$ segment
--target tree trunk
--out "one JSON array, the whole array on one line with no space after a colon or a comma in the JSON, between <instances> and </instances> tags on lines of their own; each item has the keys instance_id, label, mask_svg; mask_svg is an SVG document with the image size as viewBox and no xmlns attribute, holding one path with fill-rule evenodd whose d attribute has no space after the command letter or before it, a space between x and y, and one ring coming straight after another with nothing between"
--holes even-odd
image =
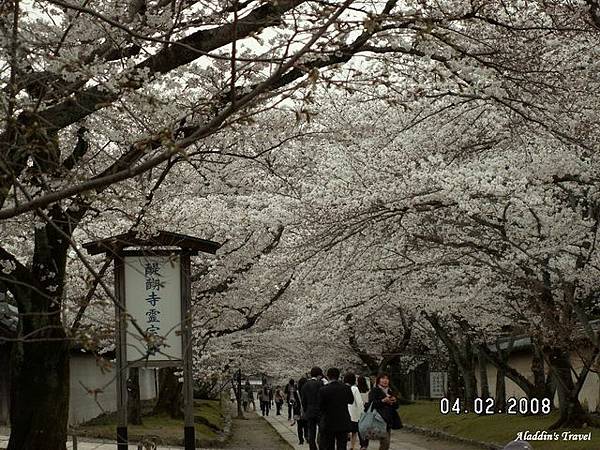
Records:
<instances>
[{"instance_id":1,"label":"tree trunk","mask_svg":"<svg viewBox=\"0 0 600 450\"><path fill-rule=\"evenodd\" d=\"M478 360L481 388L481 398L489 398L490 396L487 367L487 359L482 349L479 349L478 356Z\"/></svg>"},{"instance_id":2,"label":"tree trunk","mask_svg":"<svg viewBox=\"0 0 600 450\"><path fill-rule=\"evenodd\" d=\"M497 367L496 382L495 403L496 411L506 411L506 373L503 368Z\"/></svg>"},{"instance_id":3,"label":"tree trunk","mask_svg":"<svg viewBox=\"0 0 600 450\"><path fill-rule=\"evenodd\" d=\"M20 315L19 336L31 336L29 340L19 340L13 346L10 365L11 377L11 398L10 413L11 431L8 450L66 450L69 403L70 372L69 367L69 347L57 312L47 314L39 313L25 318ZM48 299L37 299L45 302ZM23 302L30 305L34 302Z\"/></svg>"},{"instance_id":4,"label":"tree trunk","mask_svg":"<svg viewBox=\"0 0 600 450\"><path fill-rule=\"evenodd\" d=\"M142 416L141 399L139 381L139 367L133 367L129 369L129 376L127 381L128 401L128 423L135 425L142 425Z\"/></svg>"},{"instance_id":5,"label":"tree trunk","mask_svg":"<svg viewBox=\"0 0 600 450\"><path fill-rule=\"evenodd\" d=\"M459 353L455 356L459 370L462 376L464 384L464 402L465 404L472 412L474 401L478 394L475 362L476 358L470 338L466 334L463 338L462 348L458 348Z\"/></svg>"},{"instance_id":6,"label":"tree trunk","mask_svg":"<svg viewBox=\"0 0 600 450\"><path fill-rule=\"evenodd\" d=\"M168 414L170 417L179 419L183 418L183 400L182 389L183 385L179 382L178 378L175 374L176 371L181 369L170 367L168 368L161 368L159 371L159 393L158 400L153 411L153 414Z\"/></svg>"},{"instance_id":7,"label":"tree trunk","mask_svg":"<svg viewBox=\"0 0 600 450\"><path fill-rule=\"evenodd\" d=\"M451 403L455 400L460 397L461 387L458 368L456 364L452 358L451 358L448 365L448 377L447 396Z\"/></svg>"},{"instance_id":8,"label":"tree trunk","mask_svg":"<svg viewBox=\"0 0 600 450\"><path fill-rule=\"evenodd\" d=\"M472 367L462 367L461 371L463 378L465 390L464 395L464 401L465 405L472 410L475 398L477 397L477 381L474 368Z\"/></svg>"},{"instance_id":9,"label":"tree trunk","mask_svg":"<svg viewBox=\"0 0 600 450\"><path fill-rule=\"evenodd\" d=\"M545 366L542 352L540 351L538 346L536 345L534 349L531 368L533 376L534 391L532 392L532 396L541 400L544 398L550 398L546 382Z\"/></svg>"},{"instance_id":10,"label":"tree trunk","mask_svg":"<svg viewBox=\"0 0 600 450\"><path fill-rule=\"evenodd\" d=\"M555 406L555 396L557 391L556 388L556 383L554 379L554 377L552 373L552 369L550 368L549 372L546 377L546 381L545 385L547 394L548 392L548 397L551 401L551 406L554 410Z\"/></svg>"},{"instance_id":11,"label":"tree trunk","mask_svg":"<svg viewBox=\"0 0 600 450\"><path fill-rule=\"evenodd\" d=\"M572 369L569 358L569 354L561 349L554 348L550 350L550 363L552 366L552 371L558 393L559 401L559 409L560 415L558 420L548 428L552 430L559 428L581 428L586 425L592 423L588 413L584 410L578 398L579 392L576 390L571 373Z\"/></svg>"},{"instance_id":12,"label":"tree trunk","mask_svg":"<svg viewBox=\"0 0 600 450\"><path fill-rule=\"evenodd\" d=\"M535 397L535 386L524 376L508 364L509 352L501 351L497 354L485 348L483 348L489 361L496 367L498 371L502 371L506 377L512 381L524 391L528 398L532 398Z\"/></svg>"},{"instance_id":13,"label":"tree trunk","mask_svg":"<svg viewBox=\"0 0 600 450\"><path fill-rule=\"evenodd\" d=\"M596 407L594 412L597 414L600 412L600 388L598 391L598 395L597 400ZM600 384L600 373L596 373L597 379L598 377L598 381Z\"/></svg>"},{"instance_id":14,"label":"tree trunk","mask_svg":"<svg viewBox=\"0 0 600 450\"><path fill-rule=\"evenodd\" d=\"M34 235L34 251L30 269L19 265L4 283L15 299L19 313L17 340L13 346L10 365L11 377L11 431L8 450L66 450L69 409L70 372L69 361L69 344L61 319L61 307L64 290L69 231L77 224L77 218L71 216L72 221L67 220L57 205L51 209L55 221L42 228L36 228Z\"/></svg>"},{"instance_id":15,"label":"tree trunk","mask_svg":"<svg viewBox=\"0 0 600 450\"><path fill-rule=\"evenodd\" d=\"M460 397L464 399L465 405L472 411L475 397L477 397L477 380L475 374L475 356L471 339L467 325L459 321L459 328L456 336L452 336L441 324L436 315L426 315L425 318L429 321L437 335L446 347L451 359L459 370L463 380L464 392Z\"/></svg>"}]
</instances>

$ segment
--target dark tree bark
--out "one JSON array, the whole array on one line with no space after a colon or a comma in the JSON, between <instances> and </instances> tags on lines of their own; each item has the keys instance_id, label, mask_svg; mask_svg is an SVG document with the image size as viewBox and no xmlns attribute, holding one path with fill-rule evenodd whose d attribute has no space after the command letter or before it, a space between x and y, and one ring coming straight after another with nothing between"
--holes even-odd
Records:
<instances>
[{"instance_id":1,"label":"dark tree bark","mask_svg":"<svg viewBox=\"0 0 600 450\"><path fill-rule=\"evenodd\" d=\"M505 369L498 366L496 376L496 386L495 405L496 411L506 411L506 373Z\"/></svg>"},{"instance_id":2,"label":"dark tree bark","mask_svg":"<svg viewBox=\"0 0 600 450\"><path fill-rule=\"evenodd\" d=\"M470 337L463 321L458 321L459 328L456 336L452 336L449 332L440 322L437 316L433 315L424 315L432 326L434 330L447 349L451 359L453 360L461 375L464 388L463 398L465 405L472 411L474 399L477 397L477 384L475 363L476 359Z\"/></svg>"},{"instance_id":3,"label":"dark tree bark","mask_svg":"<svg viewBox=\"0 0 600 450\"><path fill-rule=\"evenodd\" d=\"M18 342L13 348L11 370L11 431L8 450L34 450L47 449L66 450L69 403L69 367L68 346L65 341L44 341L24 344ZM44 336L48 338L64 338L63 330L57 329Z\"/></svg>"},{"instance_id":4,"label":"dark tree bark","mask_svg":"<svg viewBox=\"0 0 600 450\"><path fill-rule=\"evenodd\" d=\"M412 327L408 318L402 308L398 308L398 312L402 325L402 338L397 342L390 342L388 350L381 355L377 355L371 354L362 348L357 339L357 332L352 324L351 326L352 314L348 314L345 319L348 326L348 343L350 348L369 370L370 375L375 376L382 372L387 372L399 363L401 353L404 352L410 343L412 335Z\"/></svg>"},{"instance_id":5,"label":"dark tree bark","mask_svg":"<svg viewBox=\"0 0 600 450\"><path fill-rule=\"evenodd\" d=\"M496 341L496 348L498 359L503 364L495 364L497 370L496 377L496 386L495 407L498 412L506 411L507 406L506 401L506 381L507 373L506 369L510 355L514 347L515 337L511 336L507 342L506 349L501 348L500 342ZM489 352L486 346L481 346L480 351L486 356L486 360L494 364L494 362L487 358Z\"/></svg>"},{"instance_id":6,"label":"dark tree bark","mask_svg":"<svg viewBox=\"0 0 600 450\"><path fill-rule=\"evenodd\" d=\"M528 398L534 398L536 390L534 384L514 368L508 365L508 353L504 352L497 353L493 352L489 349L484 347L484 351L488 359L498 370L503 372L504 375L516 384L524 391Z\"/></svg>"},{"instance_id":7,"label":"dark tree bark","mask_svg":"<svg viewBox=\"0 0 600 450\"><path fill-rule=\"evenodd\" d=\"M465 404L472 410L474 401L478 394L477 389L477 381L475 372L475 368L472 366L466 366L462 367L458 366L461 370L463 377L465 389L464 400Z\"/></svg>"},{"instance_id":8,"label":"dark tree bark","mask_svg":"<svg viewBox=\"0 0 600 450\"><path fill-rule=\"evenodd\" d=\"M127 381L128 401L128 423L135 425L142 425L142 416L141 399L139 381L139 367L133 367L129 369L129 376Z\"/></svg>"},{"instance_id":9,"label":"dark tree bark","mask_svg":"<svg viewBox=\"0 0 600 450\"><path fill-rule=\"evenodd\" d=\"M11 433L7 450L62 450L66 448L69 401L69 346L60 316L60 302L64 288L67 245L62 234L51 224L35 232L34 256L31 270L19 264L10 281L5 283L15 298L19 311L18 339L13 348L11 356Z\"/></svg>"},{"instance_id":10,"label":"dark tree bark","mask_svg":"<svg viewBox=\"0 0 600 450\"><path fill-rule=\"evenodd\" d=\"M549 389L549 386L546 379L544 356L537 344L534 344L534 351L532 359L532 364L531 368L532 369L534 390L531 396L539 399L548 398L553 399L552 393Z\"/></svg>"},{"instance_id":11,"label":"dark tree bark","mask_svg":"<svg viewBox=\"0 0 600 450\"><path fill-rule=\"evenodd\" d=\"M481 398L490 398L490 393L488 380L487 363L487 359L483 350L480 348L478 352L478 362L480 378L481 390Z\"/></svg>"},{"instance_id":12,"label":"dark tree bark","mask_svg":"<svg viewBox=\"0 0 600 450\"><path fill-rule=\"evenodd\" d=\"M448 377L447 396L451 403L455 401L456 399L461 397L461 391L463 390L458 368L454 360L451 358L448 364Z\"/></svg>"},{"instance_id":13,"label":"dark tree bark","mask_svg":"<svg viewBox=\"0 0 600 450\"><path fill-rule=\"evenodd\" d=\"M170 367L168 368L161 368L159 371L159 394L158 399L153 411L153 414L168 414L170 417L179 419L183 418L183 399L182 388L183 384L179 382L178 378L175 374L176 371L181 369Z\"/></svg>"},{"instance_id":14,"label":"dark tree bark","mask_svg":"<svg viewBox=\"0 0 600 450\"><path fill-rule=\"evenodd\" d=\"M583 408L579 400L578 396L583 383L574 384L572 374L572 367L570 361L568 352L559 348L548 349L549 361L552 367L552 372L557 390L559 399L559 409L560 415L558 420L548 428L551 430L567 427L572 428L581 428L594 422L589 415Z\"/></svg>"}]
</instances>

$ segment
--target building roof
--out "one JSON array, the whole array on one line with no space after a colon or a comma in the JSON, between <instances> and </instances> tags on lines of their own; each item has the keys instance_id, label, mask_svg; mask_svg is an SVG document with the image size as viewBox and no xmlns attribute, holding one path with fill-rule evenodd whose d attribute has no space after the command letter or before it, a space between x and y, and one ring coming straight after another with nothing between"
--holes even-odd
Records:
<instances>
[{"instance_id":1,"label":"building roof","mask_svg":"<svg viewBox=\"0 0 600 450\"><path fill-rule=\"evenodd\" d=\"M215 254L222 244L212 241L172 232L160 231L157 234L150 237L139 237L137 232L133 231L126 233L99 240L93 241L83 244L83 246L89 254L94 255L105 253L117 253L127 247L178 247L194 254L201 252Z\"/></svg>"},{"instance_id":2,"label":"building roof","mask_svg":"<svg viewBox=\"0 0 600 450\"><path fill-rule=\"evenodd\" d=\"M530 337L524 335L517 337L511 338L510 336L501 338L498 341L498 345L501 350L506 350L509 346L510 341L514 338L513 349L514 350L532 347L532 342ZM494 352L497 350L497 346L492 344L491 348Z\"/></svg>"},{"instance_id":3,"label":"building roof","mask_svg":"<svg viewBox=\"0 0 600 450\"><path fill-rule=\"evenodd\" d=\"M504 336L498 339L497 344L489 346L493 352L498 350L497 346L499 346L501 350L505 350L509 347L509 343L514 339L513 350L529 349L529 348L533 347L532 338L524 334L512 337L510 336ZM600 319L589 320L589 324L593 331L600 331ZM575 330L575 337L584 338L586 337L583 327L579 326Z\"/></svg>"}]
</instances>

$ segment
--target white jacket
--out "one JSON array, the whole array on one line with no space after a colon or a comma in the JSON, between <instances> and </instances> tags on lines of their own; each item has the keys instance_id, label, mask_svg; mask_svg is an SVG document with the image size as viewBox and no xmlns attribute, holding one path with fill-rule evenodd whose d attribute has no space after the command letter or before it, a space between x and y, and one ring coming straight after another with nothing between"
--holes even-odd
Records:
<instances>
[{"instance_id":1,"label":"white jacket","mask_svg":"<svg viewBox=\"0 0 600 450\"><path fill-rule=\"evenodd\" d=\"M353 385L351 389L354 398L354 402L348 406L349 411L352 422L358 422L361 416L364 411L364 403L361 395L359 390L357 386Z\"/></svg>"}]
</instances>

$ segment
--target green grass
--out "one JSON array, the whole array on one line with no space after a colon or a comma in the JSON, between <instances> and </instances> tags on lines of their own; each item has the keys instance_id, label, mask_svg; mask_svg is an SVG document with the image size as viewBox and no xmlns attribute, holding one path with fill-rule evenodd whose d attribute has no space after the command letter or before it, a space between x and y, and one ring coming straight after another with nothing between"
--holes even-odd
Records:
<instances>
[{"instance_id":1,"label":"green grass","mask_svg":"<svg viewBox=\"0 0 600 450\"><path fill-rule=\"evenodd\" d=\"M184 425L183 420L172 419L167 415L153 415L145 414L142 419L143 425L128 425L128 435L131 442L139 440L145 436L158 436L161 444L183 445L183 435ZM205 400L195 400L194 414L195 418L196 439L201 443L217 438L219 431L223 429L224 421L219 401ZM77 427L74 431L80 436L115 440L117 418L115 413L103 415Z\"/></svg>"},{"instance_id":2,"label":"green grass","mask_svg":"<svg viewBox=\"0 0 600 450\"><path fill-rule=\"evenodd\" d=\"M478 416L474 414L457 414L442 415L439 410L439 401L420 401L411 405L401 406L400 414L405 424L437 430L461 437L479 441L495 443L503 445L516 438L518 432L529 431L533 433L539 430L547 430L549 426L557 420L559 414L555 411L546 416L527 416L499 414L492 416ZM592 440L579 442L571 441L535 441L531 442L534 449L545 450L600 450L600 428L586 428L577 430L565 429L556 430L556 432L571 431L575 433L592 433Z\"/></svg>"}]
</instances>

